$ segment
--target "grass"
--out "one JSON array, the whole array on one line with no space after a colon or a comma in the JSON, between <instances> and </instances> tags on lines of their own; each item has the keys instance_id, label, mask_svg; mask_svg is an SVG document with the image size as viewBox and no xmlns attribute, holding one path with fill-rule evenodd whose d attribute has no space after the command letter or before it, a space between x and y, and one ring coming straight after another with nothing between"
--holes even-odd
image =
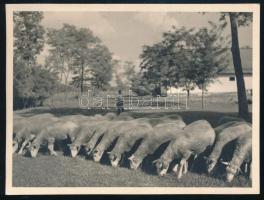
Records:
<instances>
[{"instance_id":1,"label":"grass","mask_svg":"<svg viewBox=\"0 0 264 200\"><path fill-rule=\"evenodd\" d=\"M13 186L16 187L89 187L113 187L117 186L128 187L134 187L138 186L151 187L155 186L164 187L251 187L251 182L245 177L241 175L235 178L232 183L227 183L218 175L213 177L205 174L198 170L192 170L178 181L171 173L163 177L159 177L149 170L142 170L132 171L125 167L114 168L106 163L96 163L90 160L81 159L81 157L73 158L61 155L56 157L40 154L34 159L27 157L19 156L15 154L13 157ZM237 104L229 101L225 101L225 94L221 100L215 101L207 101L205 109L201 109L201 104L200 100L193 98L189 110L185 110L183 105L181 110L170 109L146 110L140 108L128 111L134 118L145 117L161 117L167 115L176 113L181 115L184 121L188 124L196 120L203 119L208 120L214 128L219 119L224 116L237 116ZM28 109L14 112L23 116L32 116L43 113L51 113L58 117L66 115L82 114L88 116L98 114L103 114L107 112L115 112L113 105L109 110L103 109L80 109L74 99L70 104L66 104L62 101L51 108L47 106L38 108Z\"/></svg>"},{"instance_id":2,"label":"grass","mask_svg":"<svg viewBox=\"0 0 264 200\"><path fill-rule=\"evenodd\" d=\"M142 170L133 171L126 168L114 168L108 165L103 165L89 160L85 160L80 157L74 158L66 157L61 155L56 157L40 154L37 158L33 159L28 157L24 157L16 155L13 156L13 186L16 187L116 187L152 187L156 186L163 187L250 187L250 182L245 177L241 176L237 177L232 183L226 183L220 178L209 177L208 175L190 172L179 180L171 174L167 174L165 177L161 177L141 171Z\"/></svg>"}]
</instances>

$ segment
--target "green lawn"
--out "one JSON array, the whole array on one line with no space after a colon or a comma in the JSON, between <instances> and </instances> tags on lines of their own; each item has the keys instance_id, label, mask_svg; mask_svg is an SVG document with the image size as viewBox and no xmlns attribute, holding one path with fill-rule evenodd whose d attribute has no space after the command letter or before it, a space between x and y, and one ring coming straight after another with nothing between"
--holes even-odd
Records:
<instances>
[{"instance_id":1,"label":"green lawn","mask_svg":"<svg viewBox=\"0 0 264 200\"><path fill-rule=\"evenodd\" d=\"M155 186L186 187L201 187L205 186L212 187L230 187L234 186L243 187L251 187L250 181L244 176L239 176L230 184L224 182L220 176L215 177L211 177L196 170L190 172L180 180L177 180L171 173L164 177L159 177L152 173L142 170L133 171L125 167L114 168L106 164L101 164L80 158L74 158L63 156L54 157L47 155L39 154L37 158L33 159L29 157L25 157L16 155L13 156L13 186L19 187L42 186L52 187L59 186L73 187L84 186L91 187L106 186L110 187L113 186L142 186L151 187ZM202 110L197 106L196 109L176 111L178 110L136 110L130 111L131 115L135 117L157 117L175 113L179 113L187 124L200 119L207 119L214 127L222 116L237 116L236 107L238 105L227 103L210 103L210 109ZM16 111L16 113L25 116L30 116L41 113L52 113L57 116L76 114L93 115L97 113L106 113L110 110L104 110L92 109L88 110L75 107L68 107L62 106L55 109L50 109L46 107Z\"/></svg>"}]
</instances>

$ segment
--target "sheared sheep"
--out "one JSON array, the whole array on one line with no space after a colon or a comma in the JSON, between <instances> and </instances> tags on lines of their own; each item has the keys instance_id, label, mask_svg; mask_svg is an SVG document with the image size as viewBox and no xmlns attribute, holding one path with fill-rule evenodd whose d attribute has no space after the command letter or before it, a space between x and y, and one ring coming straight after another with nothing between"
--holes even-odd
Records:
<instances>
[{"instance_id":1,"label":"sheared sheep","mask_svg":"<svg viewBox=\"0 0 264 200\"><path fill-rule=\"evenodd\" d=\"M122 122L114 125L112 129L108 132L107 136L103 136L103 141L99 143L98 147L96 147L96 158L99 160L103 153L103 151L107 149L113 141L117 138L117 141L114 147L111 152L108 152L108 154L111 164L113 167L117 167L123 153L126 152L130 151L134 144L139 140L143 138L152 130L152 126L149 124L147 119L143 118L139 118L139 119L132 120L125 123Z\"/></svg>"},{"instance_id":2,"label":"sheared sheep","mask_svg":"<svg viewBox=\"0 0 264 200\"><path fill-rule=\"evenodd\" d=\"M40 115L35 115L35 116L16 119L14 120L13 131L14 135L13 144L13 153L17 151L19 148L19 150L18 154L22 154L24 149L29 143L29 142L33 140L40 131L43 128L54 122L60 120L51 114L38 114Z\"/></svg>"},{"instance_id":3,"label":"sheared sheep","mask_svg":"<svg viewBox=\"0 0 264 200\"><path fill-rule=\"evenodd\" d=\"M221 125L215 128L216 137L215 142L213 146L212 152L210 154L206 159L207 171L210 174L213 170L217 163L226 145L235 140L240 136L252 131L252 129L251 124L241 121L242 122L232 121L234 122L229 122Z\"/></svg>"},{"instance_id":4,"label":"sheared sheep","mask_svg":"<svg viewBox=\"0 0 264 200\"><path fill-rule=\"evenodd\" d=\"M83 144L84 147L87 155L90 155L98 142L104 135L108 130L108 127L114 122L107 120L103 120L101 121L97 121L93 123L92 123L86 127L87 133L89 134L93 134L92 136L87 143Z\"/></svg>"},{"instance_id":5,"label":"sheared sheep","mask_svg":"<svg viewBox=\"0 0 264 200\"><path fill-rule=\"evenodd\" d=\"M252 155L252 136L251 131L246 134L239 136L236 142L235 150L231 161L229 162L221 162L226 165L226 180L227 182L231 182L236 174L240 171L240 167L244 161L245 165L245 171L243 172L247 173L248 169L248 165L250 165L250 173L249 178L252 178L252 171L251 167Z\"/></svg>"},{"instance_id":6,"label":"sheared sheep","mask_svg":"<svg viewBox=\"0 0 264 200\"><path fill-rule=\"evenodd\" d=\"M83 144L84 147L87 154L88 155L90 155L93 151L98 142L104 135L108 130L108 127L112 124L121 120L124 122L127 121L133 120L135 119L127 115L121 115L121 114L115 118L108 118L108 120L96 121L90 125L88 129L87 130L94 133L90 140L85 144ZM109 119L112 119L110 122Z\"/></svg>"},{"instance_id":7,"label":"sheared sheep","mask_svg":"<svg viewBox=\"0 0 264 200\"><path fill-rule=\"evenodd\" d=\"M123 153L131 151L132 147L134 146L136 142L144 138L148 134L152 131L152 126L147 122L139 120L134 120L136 121L131 121L127 124L122 124L120 128L120 129L117 130L124 133L125 134L121 134L118 139L117 142L111 152L108 152L108 156L113 167L117 167L122 157Z\"/></svg>"},{"instance_id":8,"label":"sheared sheep","mask_svg":"<svg viewBox=\"0 0 264 200\"><path fill-rule=\"evenodd\" d=\"M128 128L134 122L120 121L116 121L108 125L107 131L105 133L102 139L98 145L95 148L92 153L93 159L95 162L99 162L105 150L107 150L114 141L115 140L121 135L125 134L127 130L127 126Z\"/></svg>"},{"instance_id":9,"label":"sheared sheep","mask_svg":"<svg viewBox=\"0 0 264 200\"><path fill-rule=\"evenodd\" d=\"M129 159L130 168L136 170L142 162L145 157L152 154L163 144L170 141L170 140L174 139L177 134L177 132L183 129L186 125L182 120L173 120L175 121L171 122L159 124L153 127L152 133L147 134L138 148L135 153L131 155L128 159Z\"/></svg>"},{"instance_id":10,"label":"sheared sheep","mask_svg":"<svg viewBox=\"0 0 264 200\"><path fill-rule=\"evenodd\" d=\"M90 123L82 123L84 124L79 124L79 126L78 130L76 134L76 138L74 140L71 144L68 144L69 148L70 148L71 154L72 157L76 157L80 150L83 144L87 143L91 138L95 132L89 131L89 129L91 125Z\"/></svg>"},{"instance_id":11,"label":"sheared sheep","mask_svg":"<svg viewBox=\"0 0 264 200\"><path fill-rule=\"evenodd\" d=\"M223 116L225 117L221 117L218 122L217 124L220 125L230 122L244 122L245 120L241 118L228 116Z\"/></svg>"},{"instance_id":12,"label":"sheared sheep","mask_svg":"<svg viewBox=\"0 0 264 200\"><path fill-rule=\"evenodd\" d=\"M186 174L188 170L188 159L193 155L195 156L205 151L209 147L213 144L215 137L214 129L211 126L206 120L198 120L188 125L182 130L176 134L176 137L171 141L166 149L159 159L154 161L157 171L160 176L164 176L166 174L170 164L173 160L180 161L174 166L173 171L177 176L177 178L181 178L182 174Z\"/></svg>"},{"instance_id":13,"label":"sheared sheep","mask_svg":"<svg viewBox=\"0 0 264 200\"><path fill-rule=\"evenodd\" d=\"M36 157L41 146L42 145L48 145L48 149L51 155L52 155L56 156L57 154L54 150L54 145L55 141L60 141L64 140L69 139L72 141L76 136L77 131L79 127L77 123L66 120L60 120L48 126L41 130L39 134L35 138L30 146L30 153L32 157Z\"/></svg>"},{"instance_id":14,"label":"sheared sheep","mask_svg":"<svg viewBox=\"0 0 264 200\"><path fill-rule=\"evenodd\" d=\"M156 126L160 124L168 123L172 123L177 120L182 121L183 121L182 117L180 115L176 114L172 115L168 115L160 117L149 117L145 118L152 126Z\"/></svg>"},{"instance_id":15,"label":"sheared sheep","mask_svg":"<svg viewBox=\"0 0 264 200\"><path fill-rule=\"evenodd\" d=\"M94 116L89 118L89 120L83 120L80 122L79 123L79 127L78 132L75 139L74 139L73 143L68 145L70 149L72 157L76 157L80 150L83 145L87 143L91 139L94 134L94 133L96 130L95 126L98 126L98 122L100 122L106 120L106 121L109 120L109 121L113 120L117 120L117 115L114 113L108 113L103 116L98 114ZM98 132L102 133L98 130L97 132Z\"/></svg>"}]
</instances>

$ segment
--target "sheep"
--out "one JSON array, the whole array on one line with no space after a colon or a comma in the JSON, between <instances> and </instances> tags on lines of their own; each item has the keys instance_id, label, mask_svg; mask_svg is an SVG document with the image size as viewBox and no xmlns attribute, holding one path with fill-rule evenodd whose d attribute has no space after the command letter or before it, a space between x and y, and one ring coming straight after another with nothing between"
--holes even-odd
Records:
<instances>
[{"instance_id":1,"label":"sheep","mask_svg":"<svg viewBox=\"0 0 264 200\"><path fill-rule=\"evenodd\" d=\"M73 140L76 136L77 131L79 127L77 123L66 120L60 120L46 127L40 131L40 132L33 141L30 146L30 151L31 157L36 157L40 148L41 145L47 145L48 143L48 149L51 155L52 155L56 156L57 154L54 150L54 145L55 141L59 141L67 139Z\"/></svg>"},{"instance_id":2,"label":"sheep","mask_svg":"<svg viewBox=\"0 0 264 200\"><path fill-rule=\"evenodd\" d=\"M244 122L245 120L241 118L228 116L223 116L225 117L221 117L218 122L217 124L220 125L230 122Z\"/></svg>"},{"instance_id":3,"label":"sheep","mask_svg":"<svg viewBox=\"0 0 264 200\"><path fill-rule=\"evenodd\" d=\"M73 137L74 141L70 144L68 144L69 150L70 148L71 155L72 157L76 157L78 154L83 144L87 143L90 140L94 133L91 131L89 131L89 129L91 125L86 123L84 123L79 125L78 132L75 139Z\"/></svg>"},{"instance_id":4,"label":"sheep","mask_svg":"<svg viewBox=\"0 0 264 200\"><path fill-rule=\"evenodd\" d=\"M103 136L107 131L109 126L110 126L111 122L112 121L105 120L101 120L103 121L96 121L87 126L86 129L87 133L93 133L92 137L90 138L88 142L83 144L84 147L87 155L90 155L92 152L94 148L98 142Z\"/></svg>"},{"instance_id":5,"label":"sheep","mask_svg":"<svg viewBox=\"0 0 264 200\"><path fill-rule=\"evenodd\" d=\"M149 155L154 153L158 148L160 146L165 143L170 141L170 140L174 139L177 134L177 132L183 129L186 125L183 121L179 120L174 120L176 121L160 124L159 124L153 127L152 133L147 134L147 136L143 138L142 142L134 154L133 154L128 158L130 167L131 169L136 170L142 162L145 157Z\"/></svg>"},{"instance_id":6,"label":"sheep","mask_svg":"<svg viewBox=\"0 0 264 200\"><path fill-rule=\"evenodd\" d=\"M166 174L170 164L173 160L180 161L174 166L173 171L179 180L182 176L182 174L186 174L188 170L188 160L192 155L196 156L204 151L213 144L215 137L214 129L211 126L206 120L198 120L188 125L182 130L176 134L176 136L169 144L166 149L160 157L160 158L154 161L157 172L159 176L163 176Z\"/></svg>"},{"instance_id":7,"label":"sheep","mask_svg":"<svg viewBox=\"0 0 264 200\"><path fill-rule=\"evenodd\" d=\"M239 136L236 142L235 150L233 154L233 156L230 162L221 162L226 165L226 180L227 182L231 182L236 174L240 169L240 167L244 161L245 165L245 173L247 173L247 166L250 165L250 173L249 177L251 180L252 176L252 170L251 166L252 156L252 136L251 132L247 132L249 133Z\"/></svg>"},{"instance_id":8,"label":"sheep","mask_svg":"<svg viewBox=\"0 0 264 200\"><path fill-rule=\"evenodd\" d=\"M117 122L121 120L124 121L128 121L133 120L135 119L131 117L126 115L121 115L121 114L115 118L109 118L113 120L111 121L107 120L107 119L95 122L89 126L89 131L94 133L90 140L87 143L83 144L84 147L87 155L90 156L93 151L95 147L98 142L104 135L108 130L108 127L115 122Z\"/></svg>"},{"instance_id":9,"label":"sheep","mask_svg":"<svg viewBox=\"0 0 264 200\"><path fill-rule=\"evenodd\" d=\"M107 113L103 116L104 119L109 120L114 120L118 117L115 113L111 112Z\"/></svg>"},{"instance_id":10,"label":"sheep","mask_svg":"<svg viewBox=\"0 0 264 200\"><path fill-rule=\"evenodd\" d=\"M121 135L124 135L126 132L128 127L131 127L131 123L133 123L134 122L117 121L109 125L108 128L99 144L96 146L92 153L93 160L96 162L99 162L105 150L109 148L110 146L114 141L116 139Z\"/></svg>"},{"instance_id":11,"label":"sheep","mask_svg":"<svg viewBox=\"0 0 264 200\"><path fill-rule=\"evenodd\" d=\"M152 126L147 122L143 121L138 121L138 120L133 122L133 121L128 124L122 124L122 129L120 126L120 131L124 131L124 134L120 135L117 141L117 142L111 152L107 152L112 166L117 167L122 157L123 153L131 151L132 147L134 146L136 142L142 139L152 130Z\"/></svg>"},{"instance_id":12,"label":"sheep","mask_svg":"<svg viewBox=\"0 0 264 200\"><path fill-rule=\"evenodd\" d=\"M70 149L72 157L76 157L80 150L83 145L87 143L91 139L94 134L95 131L94 128L96 125L96 123L98 127L98 122L106 120L106 121L109 120L109 121L113 120L117 120L117 115L114 113L108 113L103 116L98 114L95 115L95 116L88 118L91 120L87 121L81 121L79 124L79 128L78 132L76 136L74 139L73 143L68 145ZM99 130L97 131L101 133ZM99 135L99 134L100 133L96 134Z\"/></svg>"},{"instance_id":13,"label":"sheep","mask_svg":"<svg viewBox=\"0 0 264 200\"><path fill-rule=\"evenodd\" d=\"M218 161L219 160L225 146L231 142L237 139L240 135L244 135L252 130L251 124L244 122L240 121L242 122L232 121L234 122L229 122L215 128L216 136L215 142L213 146L212 152L210 154L206 159L207 171L208 174L212 173L212 172L216 165Z\"/></svg>"},{"instance_id":14,"label":"sheep","mask_svg":"<svg viewBox=\"0 0 264 200\"><path fill-rule=\"evenodd\" d=\"M145 119L153 126L154 126L165 123L171 123L169 122L174 123L172 122L177 120L179 121L183 121L182 117L177 114L172 115L159 117L150 117Z\"/></svg>"},{"instance_id":15,"label":"sheep","mask_svg":"<svg viewBox=\"0 0 264 200\"><path fill-rule=\"evenodd\" d=\"M87 116L79 114L77 115L69 115L60 117L60 120L65 121L71 121L75 123L78 123L89 122L93 120L97 120L99 118L92 116Z\"/></svg>"},{"instance_id":16,"label":"sheep","mask_svg":"<svg viewBox=\"0 0 264 200\"><path fill-rule=\"evenodd\" d=\"M14 133L13 146L13 153L17 151L20 146L20 149L18 153L18 154L22 154L24 149L29 142L33 140L40 131L43 128L54 122L60 120L51 114L40 114L31 117L27 117L14 120L13 133Z\"/></svg>"}]
</instances>

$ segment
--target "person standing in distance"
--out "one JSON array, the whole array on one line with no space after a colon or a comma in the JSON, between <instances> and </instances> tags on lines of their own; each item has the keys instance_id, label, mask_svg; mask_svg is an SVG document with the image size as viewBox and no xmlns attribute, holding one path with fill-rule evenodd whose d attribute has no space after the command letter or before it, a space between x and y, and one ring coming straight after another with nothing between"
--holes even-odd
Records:
<instances>
[{"instance_id":1,"label":"person standing in distance","mask_svg":"<svg viewBox=\"0 0 264 200\"><path fill-rule=\"evenodd\" d=\"M122 112L124 112L124 100L122 95L122 91L120 90L118 90L118 94L116 98L116 103L117 111L117 115L118 115Z\"/></svg>"}]
</instances>

